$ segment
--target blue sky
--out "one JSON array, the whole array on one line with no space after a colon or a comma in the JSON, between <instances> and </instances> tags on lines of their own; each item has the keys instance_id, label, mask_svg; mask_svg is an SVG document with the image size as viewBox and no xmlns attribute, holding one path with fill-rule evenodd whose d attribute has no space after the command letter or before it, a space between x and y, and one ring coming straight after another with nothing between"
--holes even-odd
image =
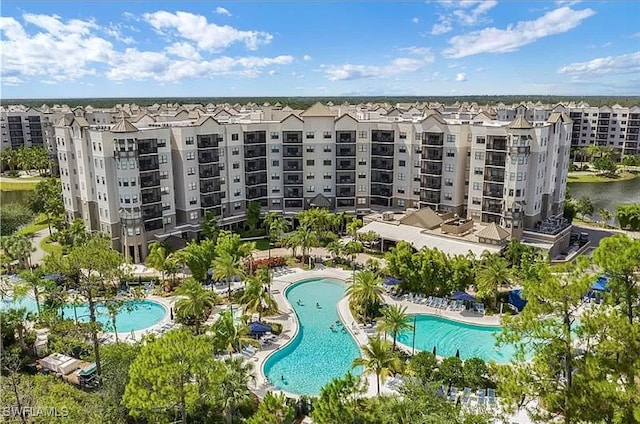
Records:
<instances>
[{"instance_id":1,"label":"blue sky","mask_svg":"<svg viewBox=\"0 0 640 424\"><path fill-rule=\"evenodd\" d=\"M204 96L287 96L530 94L590 95L639 95L640 87L640 2L606 1L483 1L373 2L249 2L137 2L81 1L35 2L3 1L0 20L2 98Z\"/></svg>"}]
</instances>

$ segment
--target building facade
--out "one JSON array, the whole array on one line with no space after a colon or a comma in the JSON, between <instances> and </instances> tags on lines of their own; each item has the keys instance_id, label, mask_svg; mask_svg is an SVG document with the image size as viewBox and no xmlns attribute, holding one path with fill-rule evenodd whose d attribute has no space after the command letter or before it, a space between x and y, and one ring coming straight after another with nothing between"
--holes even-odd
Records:
<instances>
[{"instance_id":1,"label":"building facade","mask_svg":"<svg viewBox=\"0 0 640 424\"><path fill-rule=\"evenodd\" d=\"M109 234L115 247L137 262L144 260L149 242L175 236L187 239L196 237L205 213L212 212L223 227L244 222L248 202L258 202L264 211L274 211L288 217L314 205L361 216L376 211L398 211L425 207L503 226L514 236L562 214L573 123L564 112L554 112L543 121L530 121L520 114L510 121L499 121L484 113L441 112L427 108L402 112L350 106L330 107L318 103L304 111L293 111L287 108L239 110L233 107L218 110L176 111L172 117L146 111L134 117L124 113L107 114L103 122L91 122L96 112L66 113L55 125L55 140L68 219L83 218L88 229Z\"/></svg>"}]
</instances>

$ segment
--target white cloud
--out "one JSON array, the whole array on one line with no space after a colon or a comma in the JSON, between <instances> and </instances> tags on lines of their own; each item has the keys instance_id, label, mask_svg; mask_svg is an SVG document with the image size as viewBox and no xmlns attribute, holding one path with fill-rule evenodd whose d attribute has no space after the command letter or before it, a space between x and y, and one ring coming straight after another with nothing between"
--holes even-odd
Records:
<instances>
[{"instance_id":1,"label":"white cloud","mask_svg":"<svg viewBox=\"0 0 640 424\"><path fill-rule=\"evenodd\" d=\"M481 66L476 68L475 67L475 72L481 73L479 72L483 72L487 69L486 68Z\"/></svg>"},{"instance_id":2,"label":"white cloud","mask_svg":"<svg viewBox=\"0 0 640 424\"><path fill-rule=\"evenodd\" d=\"M562 7L549 12L534 21L521 21L504 29L500 29L492 27L462 35L452 37L449 41L450 47L444 50L443 54L447 57L460 58L482 53L502 53L515 51L525 45L532 43L541 38L552 35L566 32L578 26L582 21L596 13L591 9L576 11L566 7Z\"/></svg>"},{"instance_id":3,"label":"white cloud","mask_svg":"<svg viewBox=\"0 0 640 424\"><path fill-rule=\"evenodd\" d=\"M485 15L499 3L494 0L487 0L477 3L476 7L468 11L465 9L476 4L472 2L464 2L460 3L461 9L453 11L453 15L458 19L458 21L464 25L474 25L478 23L486 21Z\"/></svg>"},{"instance_id":4,"label":"white cloud","mask_svg":"<svg viewBox=\"0 0 640 424\"><path fill-rule=\"evenodd\" d=\"M582 2L582 0L556 0L555 3L556 5L561 6L570 6L575 5Z\"/></svg>"},{"instance_id":5,"label":"white cloud","mask_svg":"<svg viewBox=\"0 0 640 424\"><path fill-rule=\"evenodd\" d=\"M268 70L268 75L273 76L278 74L278 72L274 70L270 70L269 72Z\"/></svg>"},{"instance_id":6,"label":"white cloud","mask_svg":"<svg viewBox=\"0 0 640 424\"><path fill-rule=\"evenodd\" d=\"M2 84L8 86L17 86L24 82L23 80L18 77L14 76L7 76L2 78Z\"/></svg>"},{"instance_id":7,"label":"white cloud","mask_svg":"<svg viewBox=\"0 0 640 424\"><path fill-rule=\"evenodd\" d=\"M424 68L428 64L434 61L433 55L429 54L421 58L397 58L393 60L387 65L383 66L377 65L356 65L352 64L336 65L324 65L324 71L326 76L330 81L336 81L375 78L382 78L407 73L412 73Z\"/></svg>"},{"instance_id":8,"label":"white cloud","mask_svg":"<svg viewBox=\"0 0 640 424\"><path fill-rule=\"evenodd\" d=\"M226 8L222 7L218 7L215 9L215 13L221 15L228 16L232 16L232 15Z\"/></svg>"},{"instance_id":9,"label":"white cloud","mask_svg":"<svg viewBox=\"0 0 640 424\"><path fill-rule=\"evenodd\" d=\"M199 49L215 52L219 52L224 50L234 43L244 43L249 50L256 50L260 45L267 44L274 38L271 34L264 32L239 30L228 25L221 26L208 22L205 16L180 11L173 13L165 11L144 14L144 18L158 33L177 36L196 43Z\"/></svg>"},{"instance_id":10,"label":"white cloud","mask_svg":"<svg viewBox=\"0 0 640 424\"><path fill-rule=\"evenodd\" d=\"M413 16L412 21L414 24L418 24L419 22L420 21L418 17L414 17Z\"/></svg>"},{"instance_id":11,"label":"white cloud","mask_svg":"<svg viewBox=\"0 0 640 424\"><path fill-rule=\"evenodd\" d=\"M636 73L640 73L640 51L618 56L612 56L596 58L587 62L572 63L559 69L557 73L568 74L573 76L613 74Z\"/></svg>"},{"instance_id":12,"label":"white cloud","mask_svg":"<svg viewBox=\"0 0 640 424\"><path fill-rule=\"evenodd\" d=\"M411 46L409 47L401 48L398 50L406 52L410 54L421 56L427 58L427 57L431 58L429 60L433 61L434 57L432 53L430 48L424 47Z\"/></svg>"},{"instance_id":13,"label":"white cloud","mask_svg":"<svg viewBox=\"0 0 640 424\"><path fill-rule=\"evenodd\" d=\"M134 44L135 42L134 38L130 36L123 35L123 26L119 24L110 23L109 26L104 29L107 34L118 41L128 45Z\"/></svg>"},{"instance_id":14,"label":"white cloud","mask_svg":"<svg viewBox=\"0 0 640 424\"><path fill-rule=\"evenodd\" d=\"M164 49L169 53L178 57L185 59L198 60L202 58L200 54L195 47L188 43L184 42L176 42Z\"/></svg>"},{"instance_id":15,"label":"white cloud","mask_svg":"<svg viewBox=\"0 0 640 424\"><path fill-rule=\"evenodd\" d=\"M466 73L457 73L456 76L455 80L459 82L462 82L467 81L467 77Z\"/></svg>"},{"instance_id":16,"label":"white cloud","mask_svg":"<svg viewBox=\"0 0 640 424\"><path fill-rule=\"evenodd\" d=\"M312 60L312 57L310 55L306 55L306 53L303 57L303 60L307 62Z\"/></svg>"},{"instance_id":17,"label":"white cloud","mask_svg":"<svg viewBox=\"0 0 640 424\"><path fill-rule=\"evenodd\" d=\"M441 19L440 22L433 25L431 32L432 35L439 35L444 34L450 32L453 28L450 20L445 19Z\"/></svg>"}]
</instances>

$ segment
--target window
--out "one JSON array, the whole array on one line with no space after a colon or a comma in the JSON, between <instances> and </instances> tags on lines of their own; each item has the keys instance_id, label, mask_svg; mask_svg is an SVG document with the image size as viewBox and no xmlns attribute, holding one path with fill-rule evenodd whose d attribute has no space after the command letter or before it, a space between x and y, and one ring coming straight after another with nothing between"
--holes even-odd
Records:
<instances>
[{"instance_id":1,"label":"window","mask_svg":"<svg viewBox=\"0 0 640 424\"><path fill-rule=\"evenodd\" d=\"M195 158L195 152L187 152L186 158L188 159L186 160L194 160Z\"/></svg>"},{"instance_id":2,"label":"window","mask_svg":"<svg viewBox=\"0 0 640 424\"><path fill-rule=\"evenodd\" d=\"M157 147L166 147L166 139L159 139L157 143Z\"/></svg>"},{"instance_id":3,"label":"window","mask_svg":"<svg viewBox=\"0 0 640 424\"><path fill-rule=\"evenodd\" d=\"M522 181L523 179L523 174L522 172L518 172L517 175L517 181Z\"/></svg>"},{"instance_id":4,"label":"window","mask_svg":"<svg viewBox=\"0 0 640 424\"><path fill-rule=\"evenodd\" d=\"M168 186L164 186L162 187L161 188L161 194L166 195L170 193L169 187Z\"/></svg>"},{"instance_id":5,"label":"window","mask_svg":"<svg viewBox=\"0 0 640 424\"><path fill-rule=\"evenodd\" d=\"M475 205L480 205L481 203L481 198L476 197L472 197L472 204Z\"/></svg>"},{"instance_id":6,"label":"window","mask_svg":"<svg viewBox=\"0 0 640 424\"><path fill-rule=\"evenodd\" d=\"M226 163L222 162L220 163L219 164L219 170L221 171L225 170L225 164Z\"/></svg>"},{"instance_id":7,"label":"window","mask_svg":"<svg viewBox=\"0 0 640 424\"><path fill-rule=\"evenodd\" d=\"M274 193L280 193L280 188L278 187L272 187L271 192Z\"/></svg>"},{"instance_id":8,"label":"window","mask_svg":"<svg viewBox=\"0 0 640 424\"><path fill-rule=\"evenodd\" d=\"M234 203L234 210L237 210L241 208L241 202L238 202Z\"/></svg>"},{"instance_id":9,"label":"window","mask_svg":"<svg viewBox=\"0 0 640 424\"><path fill-rule=\"evenodd\" d=\"M307 180L311 180L315 178L314 173L308 173L306 178Z\"/></svg>"},{"instance_id":10,"label":"window","mask_svg":"<svg viewBox=\"0 0 640 424\"><path fill-rule=\"evenodd\" d=\"M361 205L365 205L366 203L366 198L358 198L358 204Z\"/></svg>"},{"instance_id":11,"label":"window","mask_svg":"<svg viewBox=\"0 0 640 424\"><path fill-rule=\"evenodd\" d=\"M278 174L274 174L276 173L272 174L271 179L274 180L278 180L280 179L280 175Z\"/></svg>"},{"instance_id":12,"label":"window","mask_svg":"<svg viewBox=\"0 0 640 424\"><path fill-rule=\"evenodd\" d=\"M270 138L273 139L279 139L279 133L277 132L271 132L270 134Z\"/></svg>"},{"instance_id":13,"label":"window","mask_svg":"<svg viewBox=\"0 0 640 424\"><path fill-rule=\"evenodd\" d=\"M279 165L279 160L272 160L272 166L274 167L278 167Z\"/></svg>"},{"instance_id":14,"label":"window","mask_svg":"<svg viewBox=\"0 0 640 424\"><path fill-rule=\"evenodd\" d=\"M367 165L367 163L366 159L359 159L358 161L358 165Z\"/></svg>"},{"instance_id":15,"label":"window","mask_svg":"<svg viewBox=\"0 0 640 424\"><path fill-rule=\"evenodd\" d=\"M486 140L487 139L483 136L479 136L477 137L476 138L476 144L485 144Z\"/></svg>"},{"instance_id":16,"label":"window","mask_svg":"<svg viewBox=\"0 0 640 424\"><path fill-rule=\"evenodd\" d=\"M272 205L280 205L281 203L281 199L273 199L272 201Z\"/></svg>"},{"instance_id":17,"label":"window","mask_svg":"<svg viewBox=\"0 0 640 424\"><path fill-rule=\"evenodd\" d=\"M323 165L327 166L331 166L332 162L331 160L324 160L323 163Z\"/></svg>"},{"instance_id":18,"label":"window","mask_svg":"<svg viewBox=\"0 0 640 424\"><path fill-rule=\"evenodd\" d=\"M195 220L193 219L198 219L199 215L198 211L193 211L195 212L190 212L189 217L190 219Z\"/></svg>"},{"instance_id":19,"label":"window","mask_svg":"<svg viewBox=\"0 0 640 424\"><path fill-rule=\"evenodd\" d=\"M405 192L405 187L399 187L397 191L400 194L404 194Z\"/></svg>"},{"instance_id":20,"label":"window","mask_svg":"<svg viewBox=\"0 0 640 424\"><path fill-rule=\"evenodd\" d=\"M404 160L399 160L398 165L401 167L405 167L406 165L406 161Z\"/></svg>"},{"instance_id":21,"label":"window","mask_svg":"<svg viewBox=\"0 0 640 424\"><path fill-rule=\"evenodd\" d=\"M194 182L190 182L188 185L189 190L195 190L196 188L196 183Z\"/></svg>"},{"instance_id":22,"label":"window","mask_svg":"<svg viewBox=\"0 0 640 424\"><path fill-rule=\"evenodd\" d=\"M239 137L237 133L236 134L232 134L231 138L233 142L234 141L238 141Z\"/></svg>"},{"instance_id":23,"label":"window","mask_svg":"<svg viewBox=\"0 0 640 424\"><path fill-rule=\"evenodd\" d=\"M219 150L219 156L222 157L225 155L225 150L226 149L222 148L220 149Z\"/></svg>"},{"instance_id":24,"label":"window","mask_svg":"<svg viewBox=\"0 0 640 424\"><path fill-rule=\"evenodd\" d=\"M323 133L323 138L326 139L330 139L332 136L331 132L325 131Z\"/></svg>"},{"instance_id":25,"label":"window","mask_svg":"<svg viewBox=\"0 0 640 424\"><path fill-rule=\"evenodd\" d=\"M367 131L360 131L358 132L358 136L360 139L364 139L367 138Z\"/></svg>"},{"instance_id":26,"label":"window","mask_svg":"<svg viewBox=\"0 0 640 424\"><path fill-rule=\"evenodd\" d=\"M483 168L481 167L475 167L474 170L474 175L483 175Z\"/></svg>"},{"instance_id":27,"label":"window","mask_svg":"<svg viewBox=\"0 0 640 424\"><path fill-rule=\"evenodd\" d=\"M234 189L234 197L239 197L241 195L241 191L240 189L236 189L235 191Z\"/></svg>"},{"instance_id":28,"label":"window","mask_svg":"<svg viewBox=\"0 0 640 424\"><path fill-rule=\"evenodd\" d=\"M510 175L510 181L515 181L515 174L516 176L515 172L511 172Z\"/></svg>"},{"instance_id":29,"label":"window","mask_svg":"<svg viewBox=\"0 0 640 424\"><path fill-rule=\"evenodd\" d=\"M450 193L444 193L444 200L446 200L451 201L452 199L452 194Z\"/></svg>"},{"instance_id":30,"label":"window","mask_svg":"<svg viewBox=\"0 0 640 424\"><path fill-rule=\"evenodd\" d=\"M160 154L162 155L158 155L159 163L162 164L166 164L168 160L168 159L166 154Z\"/></svg>"},{"instance_id":31,"label":"window","mask_svg":"<svg viewBox=\"0 0 640 424\"><path fill-rule=\"evenodd\" d=\"M472 190L481 190L482 188L482 183L480 182L473 182L472 188L474 189Z\"/></svg>"},{"instance_id":32,"label":"window","mask_svg":"<svg viewBox=\"0 0 640 424\"><path fill-rule=\"evenodd\" d=\"M171 209L171 204L168 202L163 202L162 204L162 208L163 210L167 210Z\"/></svg>"},{"instance_id":33,"label":"window","mask_svg":"<svg viewBox=\"0 0 640 424\"><path fill-rule=\"evenodd\" d=\"M333 187L329 185L325 185L323 188L323 192L328 193L330 193L332 188Z\"/></svg>"},{"instance_id":34,"label":"window","mask_svg":"<svg viewBox=\"0 0 640 424\"><path fill-rule=\"evenodd\" d=\"M365 144L358 144L358 151L363 152L367 152L367 145Z\"/></svg>"},{"instance_id":35,"label":"window","mask_svg":"<svg viewBox=\"0 0 640 424\"><path fill-rule=\"evenodd\" d=\"M405 132L400 132L399 134L399 138L402 139L406 139L407 137L407 133Z\"/></svg>"},{"instance_id":36,"label":"window","mask_svg":"<svg viewBox=\"0 0 640 424\"><path fill-rule=\"evenodd\" d=\"M454 165L452 164L445 164L445 171L449 172L453 172L454 170Z\"/></svg>"},{"instance_id":37,"label":"window","mask_svg":"<svg viewBox=\"0 0 640 424\"><path fill-rule=\"evenodd\" d=\"M325 145L323 151L326 152L331 152L332 150L331 146L329 145Z\"/></svg>"},{"instance_id":38,"label":"window","mask_svg":"<svg viewBox=\"0 0 640 424\"><path fill-rule=\"evenodd\" d=\"M307 132L306 135L306 139L314 139L315 137L315 133L311 131L312 132Z\"/></svg>"},{"instance_id":39,"label":"window","mask_svg":"<svg viewBox=\"0 0 640 424\"><path fill-rule=\"evenodd\" d=\"M124 187L128 187L129 185L129 180L125 179L123 179L122 184Z\"/></svg>"},{"instance_id":40,"label":"window","mask_svg":"<svg viewBox=\"0 0 640 424\"><path fill-rule=\"evenodd\" d=\"M315 190L315 186L311 185L312 186L307 186L307 190L305 191L310 192L314 192Z\"/></svg>"},{"instance_id":41,"label":"window","mask_svg":"<svg viewBox=\"0 0 640 424\"><path fill-rule=\"evenodd\" d=\"M329 172L325 172L323 177L325 180L330 179L332 178L332 174Z\"/></svg>"},{"instance_id":42,"label":"window","mask_svg":"<svg viewBox=\"0 0 640 424\"><path fill-rule=\"evenodd\" d=\"M475 159L478 160L484 160L485 156L483 151L476 151L474 155Z\"/></svg>"},{"instance_id":43,"label":"window","mask_svg":"<svg viewBox=\"0 0 640 424\"><path fill-rule=\"evenodd\" d=\"M315 164L315 160L311 159L309 159L306 161L306 165L309 166L314 166Z\"/></svg>"},{"instance_id":44,"label":"window","mask_svg":"<svg viewBox=\"0 0 640 424\"><path fill-rule=\"evenodd\" d=\"M187 175L195 175L195 167L189 167L187 170Z\"/></svg>"},{"instance_id":45,"label":"window","mask_svg":"<svg viewBox=\"0 0 640 424\"><path fill-rule=\"evenodd\" d=\"M130 179L130 183L132 187L136 186L136 178L134 177Z\"/></svg>"},{"instance_id":46,"label":"window","mask_svg":"<svg viewBox=\"0 0 640 424\"><path fill-rule=\"evenodd\" d=\"M406 179L406 175L403 173L399 173L398 176L398 180L403 181Z\"/></svg>"},{"instance_id":47,"label":"window","mask_svg":"<svg viewBox=\"0 0 640 424\"><path fill-rule=\"evenodd\" d=\"M399 153L406 153L407 149L406 150L406 146L400 146L399 149Z\"/></svg>"},{"instance_id":48,"label":"window","mask_svg":"<svg viewBox=\"0 0 640 424\"><path fill-rule=\"evenodd\" d=\"M126 194L128 195L124 195L124 203L131 203L131 200L130 195Z\"/></svg>"},{"instance_id":49,"label":"window","mask_svg":"<svg viewBox=\"0 0 640 424\"><path fill-rule=\"evenodd\" d=\"M185 140L185 144L188 145L193 145L194 143L194 137L186 137Z\"/></svg>"},{"instance_id":50,"label":"window","mask_svg":"<svg viewBox=\"0 0 640 424\"><path fill-rule=\"evenodd\" d=\"M362 172L358 174L358 178L361 179L367 178L366 177L366 173L362 173Z\"/></svg>"},{"instance_id":51,"label":"window","mask_svg":"<svg viewBox=\"0 0 640 424\"><path fill-rule=\"evenodd\" d=\"M232 148L232 155L238 155L239 153L239 148Z\"/></svg>"},{"instance_id":52,"label":"window","mask_svg":"<svg viewBox=\"0 0 640 424\"><path fill-rule=\"evenodd\" d=\"M312 146L307 146L306 151L306 152L311 153L313 153L315 150L316 149Z\"/></svg>"},{"instance_id":53,"label":"window","mask_svg":"<svg viewBox=\"0 0 640 424\"><path fill-rule=\"evenodd\" d=\"M456 138L456 136L452 134L447 134L447 142L455 142Z\"/></svg>"},{"instance_id":54,"label":"window","mask_svg":"<svg viewBox=\"0 0 640 424\"><path fill-rule=\"evenodd\" d=\"M191 197L189 201L190 205L193 205L197 204L197 197Z\"/></svg>"},{"instance_id":55,"label":"window","mask_svg":"<svg viewBox=\"0 0 640 424\"><path fill-rule=\"evenodd\" d=\"M455 150L451 149L447 149L446 156L449 157L455 157Z\"/></svg>"},{"instance_id":56,"label":"window","mask_svg":"<svg viewBox=\"0 0 640 424\"><path fill-rule=\"evenodd\" d=\"M171 217L165 217L164 216L163 221L165 225L167 224L171 224Z\"/></svg>"},{"instance_id":57,"label":"window","mask_svg":"<svg viewBox=\"0 0 640 424\"><path fill-rule=\"evenodd\" d=\"M233 182L235 183L239 183L240 181L240 177L239 175L235 175L233 178Z\"/></svg>"},{"instance_id":58,"label":"window","mask_svg":"<svg viewBox=\"0 0 640 424\"><path fill-rule=\"evenodd\" d=\"M358 192L362 193L365 192L366 192L366 187L368 186L364 185L359 185L358 188Z\"/></svg>"},{"instance_id":59,"label":"window","mask_svg":"<svg viewBox=\"0 0 640 424\"><path fill-rule=\"evenodd\" d=\"M421 141L422 139L422 134L421 132L417 132L415 135L415 140L417 141Z\"/></svg>"},{"instance_id":60,"label":"window","mask_svg":"<svg viewBox=\"0 0 640 424\"><path fill-rule=\"evenodd\" d=\"M279 153L280 149L279 151L279 146L272 146L271 148L271 152L274 153Z\"/></svg>"},{"instance_id":61,"label":"window","mask_svg":"<svg viewBox=\"0 0 640 424\"><path fill-rule=\"evenodd\" d=\"M239 162L235 162L232 164L232 168L235 169L239 169Z\"/></svg>"}]
</instances>

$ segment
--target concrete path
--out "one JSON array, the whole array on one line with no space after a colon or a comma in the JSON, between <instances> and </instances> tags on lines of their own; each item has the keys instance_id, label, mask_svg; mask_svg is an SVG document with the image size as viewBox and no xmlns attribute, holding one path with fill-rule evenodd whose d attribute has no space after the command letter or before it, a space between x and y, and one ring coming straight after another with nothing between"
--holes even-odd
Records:
<instances>
[{"instance_id":1,"label":"concrete path","mask_svg":"<svg viewBox=\"0 0 640 424\"><path fill-rule=\"evenodd\" d=\"M33 265L41 263L43 259L48 253L41 249L40 244L43 239L49 236L49 232L48 227L44 229L36 232L31 235L31 241L33 246L36 250L31 254L31 262Z\"/></svg>"},{"instance_id":2,"label":"concrete path","mask_svg":"<svg viewBox=\"0 0 640 424\"><path fill-rule=\"evenodd\" d=\"M360 253L356 255L356 262L358 263L365 264L370 259L374 259L380 263L380 267L384 267L386 264L385 260L365 253ZM271 256L290 257L292 252L291 249L278 247L271 249ZM310 253L310 257L329 257L332 255L323 247L318 247L316 248L311 248ZM269 256L269 250L260 251L262 250L256 250L253 255L254 258L265 258ZM299 248L297 253L300 253Z\"/></svg>"}]
</instances>

